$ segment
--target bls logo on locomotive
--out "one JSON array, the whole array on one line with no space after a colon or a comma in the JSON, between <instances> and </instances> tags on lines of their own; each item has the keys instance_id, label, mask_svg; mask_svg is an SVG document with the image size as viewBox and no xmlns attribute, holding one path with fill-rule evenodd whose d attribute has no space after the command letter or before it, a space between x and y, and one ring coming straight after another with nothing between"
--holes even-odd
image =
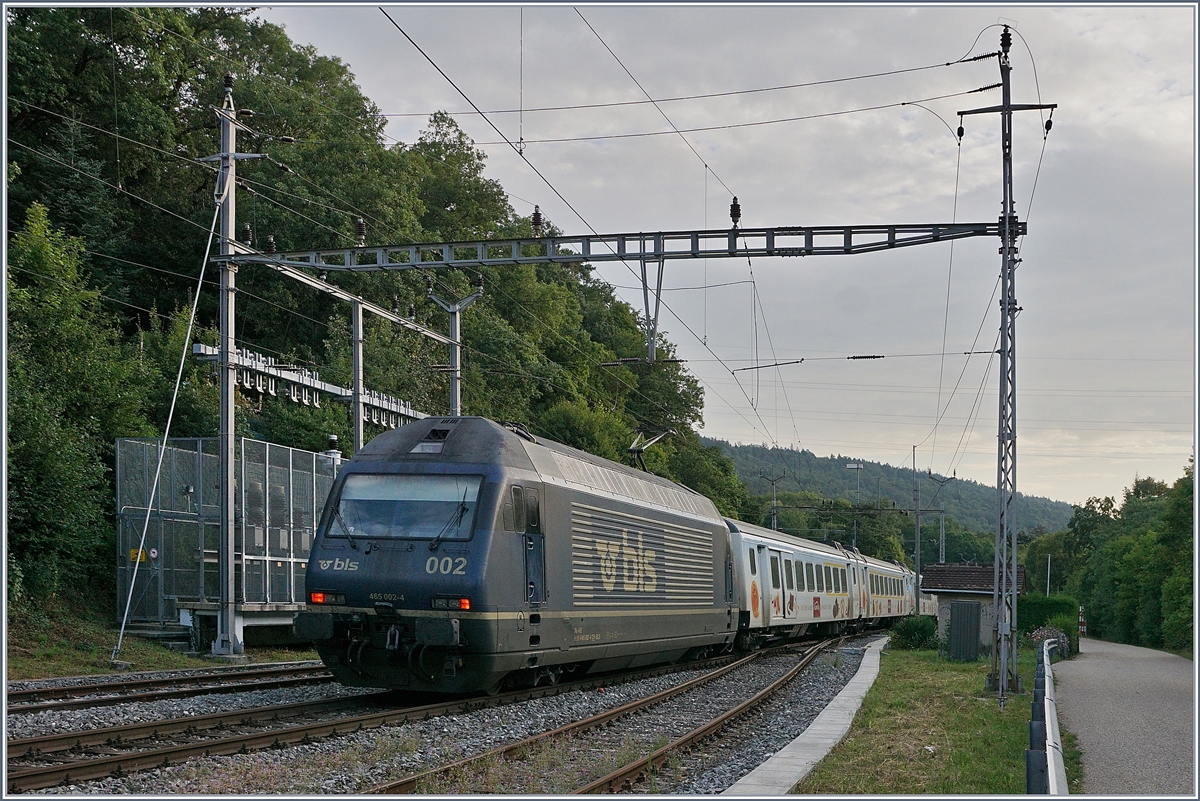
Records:
<instances>
[{"instance_id":1,"label":"bls logo on locomotive","mask_svg":"<svg viewBox=\"0 0 1200 801\"><path fill-rule=\"evenodd\" d=\"M657 552L644 548L642 533L637 534L637 545L629 544L629 532L623 529L620 544L613 542L604 542L597 538L594 542L600 563L601 583L606 591L613 591L617 585L619 565L622 579L622 589L628 592L642 592L653 593L657 586L657 573L653 565Z\"/></svg>"},{"instance_id":2,"label":"bls logo on locomotive","mask_svg":"<svg viewBox=\"0 0 1200 801\"><path fill-rule=\"evenodd\" d=\"M360 565L357 561L349 560L344 560L339 558L332 560L318 560L318 564L321 570L327 570L331 568L336 571L356 571Z\"/></svg>"}]
</instances>

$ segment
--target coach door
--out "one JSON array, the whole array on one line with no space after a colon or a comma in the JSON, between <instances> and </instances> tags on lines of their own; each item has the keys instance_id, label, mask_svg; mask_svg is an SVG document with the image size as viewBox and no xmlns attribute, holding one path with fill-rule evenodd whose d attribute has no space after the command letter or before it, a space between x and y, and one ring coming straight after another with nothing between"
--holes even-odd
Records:
<instances>
[{"instance_id":1,"label":"coach door","mask_svg":"<svg viewBox=\"0 0 1200 801\"><path fill-rule=\"evenodd\" d=\"M797 617L797 593L799 588L795 586L793 561L788 554L783 557L784 588L783 593L783 615L785 619L792 620Z\"/></svg>"},{"instance_id":2,"label":"coach door","mask_svg":"<svg viewBox=\"0 0 1200 801\"><path fill-rule=\"evenodd\" d=\"M769 550L770 566L770 618L772 622L785 617L784 611L786 602L783 573L783 555L781 551Z\"/></svg>"}]
</instances>

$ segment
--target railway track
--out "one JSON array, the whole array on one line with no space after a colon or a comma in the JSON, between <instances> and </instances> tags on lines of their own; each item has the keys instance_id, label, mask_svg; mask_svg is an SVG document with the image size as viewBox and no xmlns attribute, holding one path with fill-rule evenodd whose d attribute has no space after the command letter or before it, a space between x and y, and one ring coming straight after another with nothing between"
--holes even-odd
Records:
<instances>
[{"instance_id":1,"label":"railway track","mask_svg":"<svg viewBox=\"0 0 1200 801\"><path fill-rule=\"evenodd\" d=\"M576 738L585 733L611 726L638 713L643 713L694 692L703 692L704 686L730 675L766 656L795 649L796 645L751 653L722 668L656 694L528 738L492 749L483 753L374 787L366 792L377 794L408 794L420 792L454 793L469 792L561 792L562 788L535 787L521 784L520 769L509 770L505 763L528 760L532 772L546 771L547 765L530 754L550 752L586 752L588 763L595 763L595 744L586 744ZM784 674L746 700L646 756L640 754L622 763L620 767L599 778L576 786L574 793L610 792L632 784L662 764L670 754L708 736L749 710L797 676L823 650L840 639L813 644ZM500 785L488 775L498 773ZM562 765L556 765L550 770L561 771Z\"/></svg>"},{"instance_id":2,"label":"railway track","mask_svg":"<svg viewBox=\"0 0 1200 801\"><path fill-rule=\"evenodd\" d=\"M238 692L332 682L334 678L319 661L296 664L252 668L222 669L204 673L158 678L78 684L57 687L11 690L6 693L8 715L55 710L87 708L141 701L150 701L212 693Z\"/></svg>"},{"instance_id":3,"label":"railway track","mask_svg":"<svg viewBox=\"0 0 1200 801\"><path fill-rule=\"evenodd\" d=\"M274 707L267 707L73 733L8 741L8 792L19 792L97 779L183 763L195 757L228 755L266 748L278 748L305 743L323 737L518 702L574 690L591 689L675 672L721 666L733 661L735 657L722 657L711 660L665 666L483 697L462 698L361 714L323 715L356 702L381 702L385 692ZM296 724L294 718L304 715L321 715L321 719Z\"/></svg>"}]
</instances>

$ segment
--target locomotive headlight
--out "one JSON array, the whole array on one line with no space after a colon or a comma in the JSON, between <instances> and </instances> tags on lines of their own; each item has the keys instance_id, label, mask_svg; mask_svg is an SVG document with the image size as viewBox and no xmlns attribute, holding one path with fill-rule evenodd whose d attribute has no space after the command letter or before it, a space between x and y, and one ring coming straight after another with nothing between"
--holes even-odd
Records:
<instances>
[{"instance_id":1,"label":"locomotive headlight","mask_svg":"<svg viewBox=\"0 0 1200 801\"><path fill-rule=\"evenodd\" d=\"M470 610L470 602L469 598L432 598L431 603L433 609L456 610Z\"/></svg>"},{"instance_id":2,"label":"locomotive headlight","mask_svg":"<svg viewBox=\"0 0 1200 801\"><path fill-rule=\"evenodd\" d=\"M337 593L317 592L315 591L310 593L310 602L313 604L333 604L344 605L346 602L345 594Z\"/></svg>"}]
</instances>

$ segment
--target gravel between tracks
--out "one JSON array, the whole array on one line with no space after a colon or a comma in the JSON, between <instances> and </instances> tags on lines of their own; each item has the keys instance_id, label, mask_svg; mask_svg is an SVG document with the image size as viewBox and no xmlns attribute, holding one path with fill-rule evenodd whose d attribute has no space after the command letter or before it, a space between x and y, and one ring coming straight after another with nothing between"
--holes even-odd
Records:
<instances>
[{"instance_id":1,"label":"gravel between tracks","mask_svg":"<svg viewBox=\"0 0 1200 801\"><path fill-rule=\"evenodd\" d=\"M291 748L193 760L185 764L115 778L38 790L44 794L133 794L156 795L184 793L293 794L353 793L562 725L687 681L703 671L687 671L598 690L566 692L562 695L395 726L363 730ZM730 748L736 734L709 742L722 743L719 770L686 775L693 782L667 792L718 793L791 739L810 722L854 673L862 648L845 650L838 666L820 664L831 660L823 655L783 692L783 698L794 698L784 725L771 718L745 737L755 747ZM239 693L63 712L9 717L9 737L113 725L150 719L308 700L324 696L366 692L333 685ZM670 740L658 716L645 716L648 737ZM745 691L730 683L727 707L747 696ZM699 725L704 711L693 709L689 725ZM19 735L12 729L13 720L28 727ZM705 695L716 699L719 679ZM726 752L740 750L736 767ZM795 664L793 660L767 658L767 662Z\"/></svg>"},{"instance_id":2,"label":"gravel between tracks","mask_svg":"<svg viewBox=\"0 0 1200 801\"><path fill-rule=\"evenodd\" d=\"M696 795L721 793L800 735L856 674L866 649L861 640L822 654L791 682L759 707L723 729L720 735L703 741L686 754L671 758L656 778L653 788L644 783L634 788L635 792Z\"/></svg>"}]
</instances>

